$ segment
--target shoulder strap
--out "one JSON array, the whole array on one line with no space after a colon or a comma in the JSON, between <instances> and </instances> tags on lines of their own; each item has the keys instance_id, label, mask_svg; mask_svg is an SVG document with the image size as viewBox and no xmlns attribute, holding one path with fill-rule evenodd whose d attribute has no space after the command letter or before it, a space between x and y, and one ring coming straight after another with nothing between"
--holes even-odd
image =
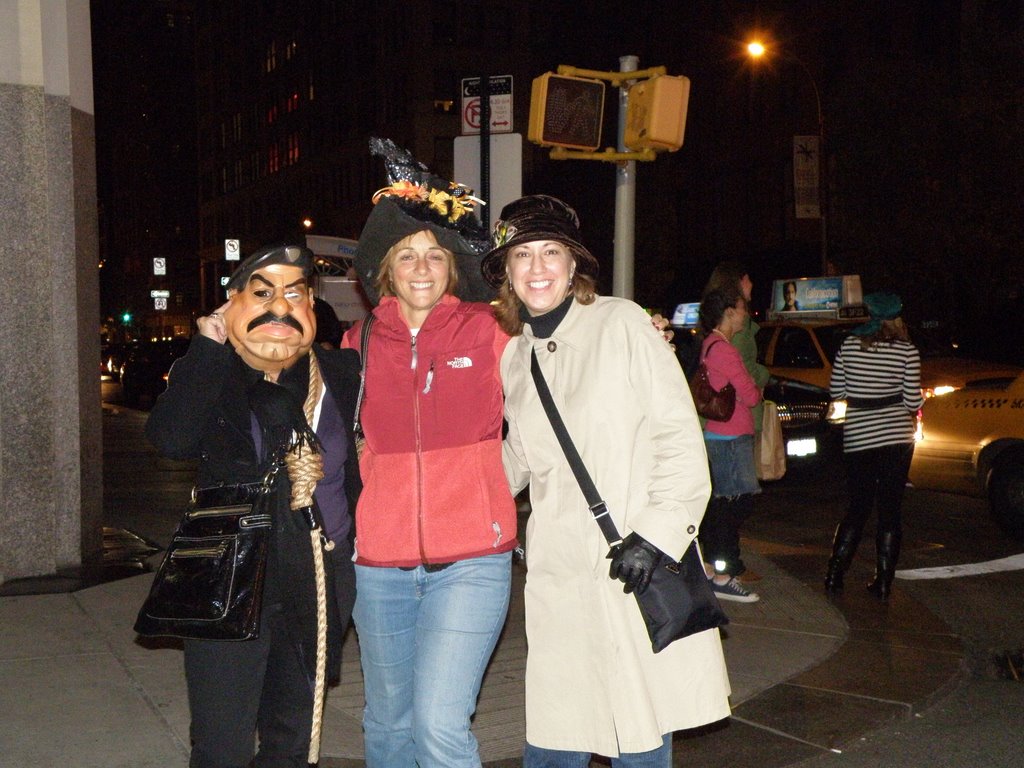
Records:
<instances>
[{"instance_id":1,"label":"shoulder strap","mask_svg":"<svg viewBox=\"0 0 1024 768\"><path fill-rule=\"evenodd\" d=\"M622 539L608 512L607 506L600 496L560 416L539 366L535 351L531 350L531 373L538 391L542 404L568 462L585 497L589 507L610 546L616 546Z\"/></svg>"},{"instance_id":2,"label":"shoulder strap","mask_svg":"<svg viewBox=\"0 0 1024 768\"><path fill-rule=\"evenodd\" d=\"M369 344L372 326L375 320L375 315L371 312L364 318L360 338L360 355L361 359L360 378L360 383L354 411L354 421L353 430L356 437L362 437L361 420L361 407L364 396Z\"/></svg>"},{"instance_id":3,"label":"shoulder strap","mask_svg":"<svg viewBox=\"0 0 1024 768\"><path fill-rule=\"evenodd\" d=\"M720 343L723 339L714 339L708 346L704 353L702 357L702 362L706 359L711 349L715 344Z\"/></svg>"}]
</instances>

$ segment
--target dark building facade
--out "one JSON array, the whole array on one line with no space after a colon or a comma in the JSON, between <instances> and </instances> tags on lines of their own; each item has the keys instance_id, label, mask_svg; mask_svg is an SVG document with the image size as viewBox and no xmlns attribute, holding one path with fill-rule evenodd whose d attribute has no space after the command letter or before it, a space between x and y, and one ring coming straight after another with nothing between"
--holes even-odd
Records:
<instances>
[{"instance_id":1,"label":"dark building facade","mask_svg":"<svg viewBox=\"0 0 1024 768\"><path fill-rule=\"evenodd\" d=\"M299 239L308 234L356 238L369 212L371 196L385 181L382 162L368 154L370 136L390 137L439 173L451 175L454 137L460 134L460 79L479 74L477 62L487 60L493 74L513 74L522 94L528 94L530 71L515 53L524 49L528 34L527 13L514 2L491 1L472 8L472 14L456 12L459 4L393 0L364 5L341 0L293 4L230 0L199 5L196 17L200 279L202 308L211 309L223 300L222 281L237 262L225 261L225 240L240 239L242 255L268 242ZM520 96L517 112L525 125L529 97Z\"/></svg>"},{"instance_id":2,"label":"dark building facade","mask_svg":"<svg viewBox=\"0 0 1024 768\"><path fill-rule=\"evenodd\" d=\"M127 338L162 338L189 334L200 292L195 278L197 245L197 200L194 181L196 175L193 1L189 0L150 0L146 2L106 0L91 3L96 114L101 283L101 333L110 341L123 341Z\"/></svg>"}]
</instances>

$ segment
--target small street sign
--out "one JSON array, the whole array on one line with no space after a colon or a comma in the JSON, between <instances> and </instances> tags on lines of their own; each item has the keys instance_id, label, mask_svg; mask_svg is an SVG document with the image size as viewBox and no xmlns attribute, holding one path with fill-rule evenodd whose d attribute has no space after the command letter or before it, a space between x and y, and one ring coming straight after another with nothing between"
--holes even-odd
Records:
<instances>
[{"instance_id":1,"label":"small street sign","mask_svg":"<svg viewBox=\"0 0 1024 768\"><path fill-rule=\"evenodd\" d=\"M489 129L490 133L511 133L513 129L513 79L511 75L489 76L488 81L490 116ZM461 135L479 135L481 127L481 77L462 78L462 108L461 112L462 124Z\"/></svg>"},{"instance_id":2,"label":"small street sign","mask_svg":"<svg viewBox=\"0 0 1024 768\"><path fill-rule=\"evenodd\" d=\"M167 310L168 304L167 298L159 297L161 298L154 298L154 310Z\"/></svg>"},{"instance_id":3,"label":"small street sign","mask_svg":"<svg viewBox=\"0 0 1024 768\"><path fill-rule=\"evenodd\" d=\"M160 257L155 257L153 260L153 275L166 275L166 258Z\"/></svg>"},{"instance_id":4,"label":"small street sign","mask_svg":"<svg viewBox=\"0 0 1024 768\"><path fill-rule=\"evenodd\" d=\"M240 240L236 239L225 239L225 259L228 260L236 261L240 260Z\"/></svg>"},{"instance_id":5,"label":"small street sign","mask_svg":"<svg viewBox=\"0 0 1024 768\"><path fill-rule=\"evenodd\" d=\"M155 289L150 292L152 298L165 298L165 299L170 297L170 291L165 289Z\"/></svg>"}]
</instances>

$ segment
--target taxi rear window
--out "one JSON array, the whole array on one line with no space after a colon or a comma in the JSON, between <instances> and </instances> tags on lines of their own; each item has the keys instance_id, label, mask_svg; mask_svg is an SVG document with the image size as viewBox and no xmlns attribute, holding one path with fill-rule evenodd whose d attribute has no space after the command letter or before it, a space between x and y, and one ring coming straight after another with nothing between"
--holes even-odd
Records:
<instances>
[{"instance_id":1,"label":"taxi rear window","mask_svg":"<svg viewBox=\"0 0 1024 768\"><path fill-rule=\"evenodd\" d=\"M853 326L823 326L816 329L816 334L819 342L827 358L830 362L834 361L837 352L843 341L849 334Z\"/></svg>"}]
</instances>

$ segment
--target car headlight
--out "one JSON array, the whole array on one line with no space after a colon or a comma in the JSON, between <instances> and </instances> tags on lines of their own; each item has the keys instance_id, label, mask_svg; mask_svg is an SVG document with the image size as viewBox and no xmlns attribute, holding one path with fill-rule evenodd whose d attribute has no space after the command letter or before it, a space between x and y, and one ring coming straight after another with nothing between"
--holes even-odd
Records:
<instances>
[{"instance_id":1,"label":"car headlight","mask_svg":"<svg viewBox=\"0 0 1024 768\"><path fill-rule=\"evenodd\" d=\"M938 385L940 386L922 388L922 396L926 399L932 397L944 395L956 391L958 387L950 385Z\"/></svg>"}]
</instances>

